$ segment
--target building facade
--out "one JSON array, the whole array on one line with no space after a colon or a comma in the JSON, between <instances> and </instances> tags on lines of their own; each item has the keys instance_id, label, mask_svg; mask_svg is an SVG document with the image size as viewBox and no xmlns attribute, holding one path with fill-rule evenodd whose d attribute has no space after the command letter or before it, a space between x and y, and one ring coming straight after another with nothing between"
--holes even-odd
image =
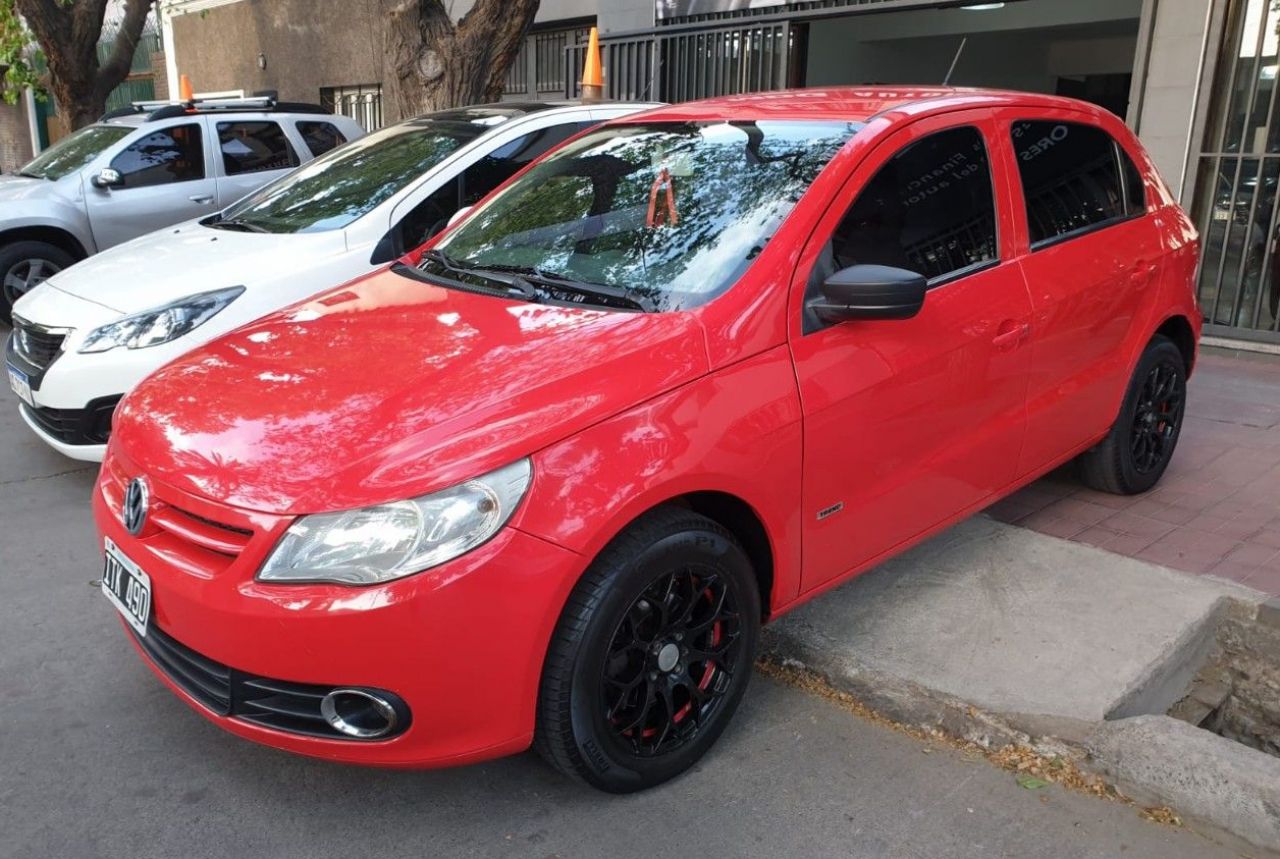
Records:
<instances>
[{"instance_id":1,"label":"building facade","mask_svg":"<svg viewBox=\"0 0 1280 859\"><path fill-rule=\"evenodd\" d=\"M589 26L601 28L607 94L613 98L676 101L732 93L804 86L950 83L1059 93L1096 102L1121 115L1140 135L1175 193L1193 211L1206 242L1200 289L1211 335L1280 345L1280 217L1280 111L1276 111L1280 5L1272 0L1008 0L1002 3L940 0L544 0L521 54L507 76L506 98L550 99L576 96ZM373 127L398 119L380 96L388 71L383 62L381 0L160 0L171 89L180 72L191 76L198 91L244 93L275 91L284 99L323 102ZM460 18L472 0L454 0L450 9Z\"/></svg>"}]
</instances>

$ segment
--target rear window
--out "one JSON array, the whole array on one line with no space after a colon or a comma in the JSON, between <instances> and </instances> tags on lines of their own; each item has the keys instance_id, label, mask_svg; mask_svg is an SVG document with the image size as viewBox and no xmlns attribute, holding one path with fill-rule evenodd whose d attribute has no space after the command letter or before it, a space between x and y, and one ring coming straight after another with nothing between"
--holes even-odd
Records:
<instances>
[{"instance_id":1,"label":"rear window","mask_svg":"<svg viewBox=\"0 0 1280 859\"><path fill-rule=\"evenodd\" d=\"M318 157L347 142L346 136L333 124L329 122L311 121L298 121L297 128L305 143L313 156Z\"/></svg>"},{"instance_id":2,"label":"rear window","mask_svg":"<svg viewBox=\"0 0 1280 859\"><path fill-rule=\"evenodd\" d=\"M1124 151L1109 134L1100 128L1076 123L1048 121L1022 121L1013 123L1012 132L1026 203L1032 245L1046 243L1114 222L1145 211L1141 174Z\"/></svg>"},{"instance_id":3,"label":"rear window","mask_svg":"<svg viewBox=\"0 0 1280 859\"><path fill-rule=\"evenodd\" d=\"M296 167L301 162L279 123L267 121L242 121L238 122L218 122L217 129L225 174L230 176Z\"/></svg>"}]
</instances>

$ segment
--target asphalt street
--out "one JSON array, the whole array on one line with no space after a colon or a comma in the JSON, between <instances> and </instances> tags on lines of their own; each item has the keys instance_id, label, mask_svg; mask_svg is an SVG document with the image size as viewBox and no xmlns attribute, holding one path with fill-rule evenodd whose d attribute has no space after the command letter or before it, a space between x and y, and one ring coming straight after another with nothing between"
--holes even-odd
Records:
<instances>
[{"instance_id":1,"label":"asphalt street","mask_svg":"<svg viewBox=\"0 0 1280 859\"><path fill-rule=\"evenodd\" d=\"M99 557L88 508L94 470L47 451L21 424L12 394L0 396L0 803L0 858L154 857L485 856L917 857L1140 857L1213 859L1238 855L1191 832L1148 823L1130 807L1054 789L1026 791L1007 773L948 749L934 749L794 689L758 676L738 717L712 754L691 774L645 795L612 798L571 784L529 754L470 768L431 772L375 771L297 758L226 735L180 703L148 672L127 642L113 609L90 583L98 577Z\"/></svg>"}]
</instances>

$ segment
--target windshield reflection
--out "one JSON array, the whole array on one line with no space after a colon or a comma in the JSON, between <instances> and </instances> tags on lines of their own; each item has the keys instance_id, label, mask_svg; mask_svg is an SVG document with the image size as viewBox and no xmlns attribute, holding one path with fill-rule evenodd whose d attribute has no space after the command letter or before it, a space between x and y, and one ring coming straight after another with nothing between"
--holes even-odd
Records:
<instances>
[{"instance_id":1,"label":"windshield reflection","mask_svg":"<svg viewBox=\"0 0 1280 859\"><path fill-rule=\"evenodd\" d=\"M530 273L535 276L622 288L634 300L659 311L681 309L709 301L736 281L832 157L862 126L859 122L763 121L621 125L596 131L552 154L465 221L437 246L460 266Z\"/></svg>"},{"instance_id":2,"label":"windshield reflection","mask_svg":"<svg viewBox=\"0 0 1280 859\"><path fill-rule=\"evenodd\" d=\"M91 125L58 141L20 169L19 175L56 181L64 176L81 168L103 151L129 134L134 128L126 126Z\"/></svg>"},{"instance_id":3,"label":"windshield reflection","mask_svg":"<svg viewBox=\"0 0 1280 859\"><path fill-rule=\"evenodd\" d=\"M443 121L420 118L386 128L344 145L235 204L222 219L252 231L282 234L326 231L344 228L398 192L453 153L488 130L493 121Z\"/></svg>"}]
</instances>

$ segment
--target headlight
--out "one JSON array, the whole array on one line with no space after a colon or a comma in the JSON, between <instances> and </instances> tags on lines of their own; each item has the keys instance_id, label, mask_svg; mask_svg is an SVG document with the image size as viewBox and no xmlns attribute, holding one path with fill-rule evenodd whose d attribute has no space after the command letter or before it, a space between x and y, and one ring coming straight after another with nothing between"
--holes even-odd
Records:
<instances>
[{"instance_id":1,"label":"headlight","mask_svg":"<svg viewBox=\"0 0 1280 859\"><path fill-rule=\"evenodd\" d=\"M524 459L472 480L420 498L342 512L304 516L291 525L264 564L257 577L264 582L332 582L363 585L381 583L426 570L469 552L491 538L509 519L527 489L531 476L531 462Z\"/></svg>"},{"instance_id":2,"label":"headlight","mask_svg":"<svg viewBox=\"0 0 1280 859\"><path fill-rule=\"evenodd\" d=\"M77 350L81 353L104 352L119 346L135 349L163 344L183 336L206 322L245 291L243 285L189 296L159 307L132 314L91 331Z\"/></svg>"}]
</instances>

